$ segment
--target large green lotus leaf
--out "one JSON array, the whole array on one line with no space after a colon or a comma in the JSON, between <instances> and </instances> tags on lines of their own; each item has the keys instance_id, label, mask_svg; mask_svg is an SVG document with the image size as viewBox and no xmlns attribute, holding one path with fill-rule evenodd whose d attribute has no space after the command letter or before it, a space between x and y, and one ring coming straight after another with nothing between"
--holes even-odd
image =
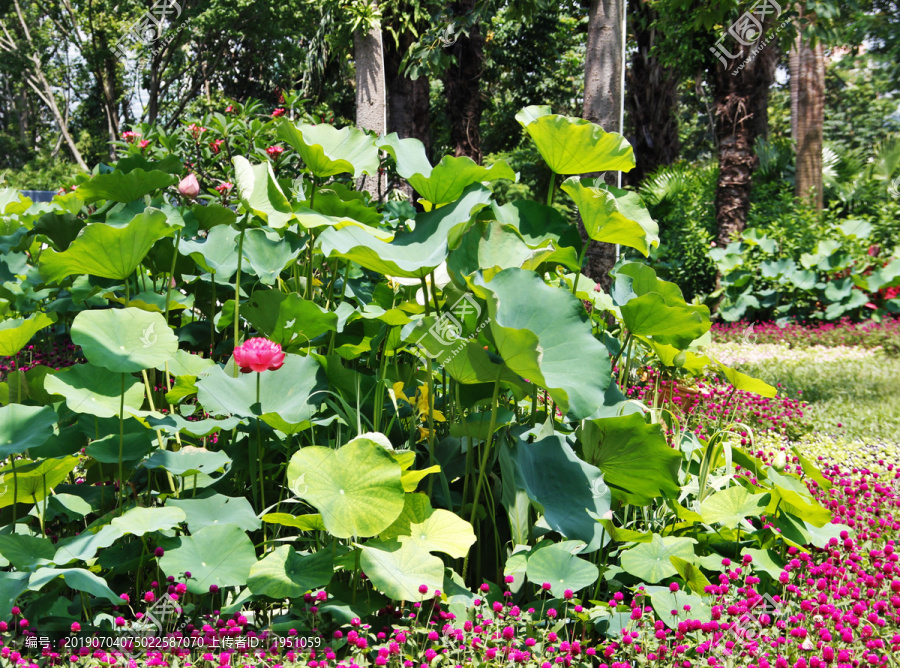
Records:
<instances>
[{"instance_id":1,"label":"large green lotus leaf","mask_svg":"<svg viewBox=\"0 0 900 668\"><path fill-rule=\"evenodd\" d=\"M0 322L0 356L12 356L18 353L33 337L40 330L56 322L57 318L57 313L39 313L27 319L17 318Z\"/></svg>"},{"instance_id":2,"label":"large green lotus leaf","mask_svg":"<svg viewBox=\"0 0 900 668\"><path fill-rule=\"evenodd\" d=\"M74 590L87 593L97 598L103 598L114 604L121 604L122 600L120 596L111 590L104 579L85 569L73 568L68 569L42 568L31 574L27 588L33 591L39 591L48 583L61 576L68 587Z\"/></svg>"},{"instance_id":3,"label":"large green lotus leaf","mask_svg":"<svg viewBox=\"0 0 900 668\"><path fill-rule=\"evenodd\" d=\"M118 170L111 173L97 175L78 187L78 195L84 202L88 204L101 199L125 203L140 199L145 195L175 184L178 179L174 176L158 170L145 171L141 169L134 169L126 174Z\"/></svg>"},{"instance_id":4,"label":"large green lotus leaf","mask_svg":"<svg viewBox=\"0 0 900 668\"><path fill-rule=\"evenodd\" d=\"M773 469L768 469L767 475L770 482L774 485L774 489L767 513L774 513L777 506L783 513L787 512L804 522L808 522L817 527L824 527L831 519L831 512L816 501L811 495L802 481L791 475L778 473Z\"/></svg>"},{"instance_id":5,"label":"large green lotus leaf","mask_svg":"<svg viewBox=\"0 0 900 668\"><path fill-rule=\"evenodd\" d=\"M25 570L32 571L38 567L50 564L56 550L52 542L47 538L18 534L0 535L0 555L5 559L17 570Z\"/></svg>"},{"instance_id":6,"label":"large green lotus leaf","mask_svg":"<svg viewBox=\"0 0 900 668\"><path fill-rule=\"evenodd\" d=\"M129 510L122 515L113 519L111 525L119 528L124 536L130 534L138 536L153 532L173 529L186 520L186 514L182 509L175 507L136 507Z\"/></svg>"},{"instance_id":7,"label":"large green lotus leaf","mask_svg":"<svg viewBox=\"0 0 900 668\"><path fill-rule=\"evenodd\" d=\"M228 466L231 460L223 451L212 451L193 446L184 446L176 452L167 450L158 450L145 460L143 465L147 468L163 468L173 474L187 476L212 473Z\"/></svg>"},{"instance_id":8,"label":"large green lotus leaf","mask_svg":"<svg viewBox=\"0 0 900 668\"><path fill-rule=\"evenodd\" d=\"M516 174L505 161L500 160L489 167L479 165L469 157L445 156L437 166L432 167L424 153L424 146L416 139L400 139L396 133L392 133L379 140L378 146L394 157L399 175L407 180L424 199L434 206L451 202L459 197L466 187L474 183L494 181L500 179L516 180Z\"/></svg>"},{"instance_id":9,"label":"large green lotus leaf","mask_svg":"<svg viewBox=\"0 0 900 668\"><path fill-rule=\"evenodd\" d=\"M694 557L694 539L668 536L664 538L655 533L650 543L641 543L623 553L621 559L621 566L625 571L643 581L650 583L656 583L663 579L677 575L677 570L672 564L669 557L676 556L691 561Z\"/></svg>"},{"instance_id":10,"label":"large green lotus leaf","mask_svg":"<svg viewBox=\"0 0 900 668\"><path fill-rule=\"evenodd\" d=\"M282 367L275 371L264 371L259 379L259 399L261 414L277 413L288 424L299 424L311 419L323 397L319 392L327 386L325 374L314 358L288 354ZM214 415L232 415L240 417L252 417L256 415L252 408L257 401L257 373L241 374L236 378L218 365L204 371L196 381L199 401L207 412Z\"/></svg>"},{"instance_id":11,"label":"large green lotus leaf","mask_svg":"<svg viewBox=\"0 0 900 668\"><path fill-rule=\"evenodd\" d=\"M273 231L268 231L258 228L246 230L243 248L243 255L252 270L259 278L261 282L267 285L273 285L284 269L289 263L297 258L300 252L299 245L293 245Z\"/></svg>"},{"instance_id":12,"label":"large green lotus leaf","mask_svg":"<svg viewBox=\"0 0 900 668\"><path fill-rule=\"evenodd\" d=\"M572 177L566 180L560 187L569 194L578 207L588 234L593 240L624 245L638 250L647 257L651 247L659 246L659 228L637 193L605 186L598 187L593 184L593 179Z\"/></svg>"},{"instance_id":13,"label":"large green lotus leaf","mask_svg":"<svg viewBox=\"0 0 900 668\"><path fill-rule=\"evenodd\" d=\"M576 592L593 584L599 578L599 569L593 564L573 554L562 545L551 545L535 552L527 558L526 574L529 581L540 587L544 583L550 583L552 595L560 598L567 589Z\"/></svg>"},{"instance_id":14,"label":"large green lotus leaf","mask_svg":"<svg viewBox=\"0 0 900 668\"><path fill-rule=\"evenodd\" d=\"M684 369L693 375L697 375L713 362L708 356L693 352L689 350L684 351L672 346L655 341L642 336L635 337L651 348L663 365L673 367Z\"/></svg>"},{"instance_id":15,"label":"large green lotus leaf","mask_svg":"<svg viewBox=\"0 0 900 668\"><path fill-rule=\"evenodd\" d=\"M435 316L426 316L406 324L401 331L402 339L416 344L418 350L424 355L430 356L447 371L452 378L463 384L491 383L496 380L523 385L521 378L507 366L495 355L491 356L477 340L455 339L448 342L442 337L447 335L439 329L440 319Z\"/></svg>"},{"instance_id":16,"label":"large green lotus leaf","mask_svg":"<svg viewBox=\"0 0 900 668\"><path fill-rule=\"evenodd\" d=\"M419 174L427 178L431 173L433 168L428 158L424 144L419 139L413 138L400 139L398 133L390 133L380 138L376 143L377 148L384 150L393 157L396 165L397 173L403 178L408 179L414 175Z\"/></svg>"},{"instance_id":17,"label":"large green lotus leaf","mask_svg":"<svg viewBox=\"0 0 900 668\"><path fill-rule=\"evenodd\" d=\"M6 460L10 455L23 453L30 448L40 446L53 435L53 430L58 418L54 410L48 406L40 407L11 404L0 408L0 460Z\"/></svg>"},{"instance_id":18,"label":"large green lotus leaf","mask_svg":"<svg viewBox=\"0 0 900 668\"><path fill-rule=\"evenodd\" d=\"M584 422L579 435L585 460L599 468L607 484L647 498L651 498L667 494L676 496L680 489L678 482L678 471L682 459L678 451L669 446L659 424L647 424L641 414L635 413L627 416L606 418Z\"/></svg>"},{"instance_id":19,"label":"large green lotus leaf","mask_svg":"<svg viewBox=\"0 0 900 668\"><path fill-rule=\"evenodd\" d=\"M199 222L200 228L212 231L216 226L229 226L234 224L237 219L237 215L232 209L217 203L211 203L204 205L196 202L190 209Z\"/></svg>"},{"instance_id":20,"label":"large green lotus leaf","mask_svg":"<svg viewBox=\"0 0 900 668\"><path fill-rule=\"evenodd\" d=\"M310 209L303 204L294 204L294 216L300 226L308 230L324 227L329 227L339 230L349 226L357 228L382 241L389 242L395 237L392 231L370 226L347 216L341 216L327 215Z\"/></svg>"},{"instance_id":21,"label":"large green lotus leaf","mask_svg":"<svg viewBox=\"0 0 900 668\"><path fill-rule=\"evenodd\" d=\"M572 247L560 252L550 239L537 246L529 246L514 227L510 225L504 225L496 221L478 221L467 230L459 247L450 253L447 264L449 270L458 276L470 276L481 269L486 280L491 280L495 274L504 269L514 267L535 271L542 263L555 261L559 262L572 260L572 268L577 267L577 258Z\"/></svg>"},{"instance_id":22,"label":"large green lotus leaf","mask_svg":"<svg viewBox=\"0 0 900 668\"><path fill-rule=\"evenodd\" d=\"M705 588L711 585L710 581L706 577L700 569L699 565L674 555L669 558L672 564L678 572L679 576L683 578L687 586L689 586L692 592L701 594L705 592Z\"/></svg>"},{"instance_id":23,"label":"large green lotus leaf","mask_svg":"<svg viewBox=\"0 0 900 668\"><path fill-rule=\"evenodd\" d=\"M490 320L490 328L500 356L510 369L547 390L563 412L567 412L575 419L587 418L605 404L605 393L611 382L611 363L607 349L591 334L591 327L580 301L571 293L548 285L534 272L514 268L501 271L488 283L479 274L473 280L475 291L487 301Z\"/></svg>"},{"instance_id":24,"label":"large green lotus leaf","mask_svg":"<svg viewBox=\"0 0 900 668\"><path fill-rule=\"evenodd\" d=\"M148 208L135 216L126 227L115 227L102 223L94 223L86 226L66 250L62 252L47 250L41 255L39 267L42 277L49 282L58 282L72 274L88 274L104 278L124 280L133 274L157 240L174 234L175 228L167 223L166 215L158 209Z\"/></svg>"},{"instance_id":25,"label":"large green lotus leaf","mask_svg":"<svg viewBox=\"0 0 900 668\"><path fill-rule=\"evenodd\" d=\"M54 211L43 215L35 224L32 233L44 235L52 241L56 250L66 250L71 243L77 236L86 223L70 213Z\"/></svg>"},{"instance_id":26,"label":"large green lotus leaf","mask_svg":"<svg viewBox=\"0 0 900 668\"><path fill-rule=\"evenodd\" d=\"M256 562L256 554L253 544L243 530L231 523L204 527L190 536L183 536L175 541L175 546L167 548L164 556L159 559L159 566L165 574L181 579L185 572L191 572L191 577L186 583L189 592L196 594L206 594L213 583L219 587L242 586L246 584L251 569Z\"/></svg>"},{"instance_id":27,"label":"large green lotus leaf","mask_svg":"<svg viewBox=\"0 0 900 668\"><path fill-rule=\"evenodd\" d=\"M17 599L27 588L27 583L31 573L25 572L0 572L0 619L9 620L12 608L15 604Z\"/></svg>"},{"instance_id":28,"label":"large green lotus leaf","mask_svg":"<svg viewBox=\"0 0 900 668\"><path fill-rule=\"evenodd\" d=\"M229 280L236 273L238 260L237 245L238 231L227 225L217 225L210 230L205 241L182 241L179 247L179 254L191 257L201 269L216 275L218 279Z\"/></svg>"},{"instance_id":29,"label":"large green lotus leaf","mask_svg":"<svg viewBox=\"0 0 900 668\"><path fill-rule=\"evenodd\" d=\"M22 194L15 188L6 188L0 188L0 214L7 215L14 215L23 213L30 208L32 204L32 200Z\"/></svg>"},{"instance_id":30,"label":"large green lotus leaf","mask_svg":"<svg viewBox=\"0 0 900 668\"><path fill-rule=\"evenodd\" d=\"M774 398L777 394L777 388L768 384L761 380L742 373L721 363L716 362L717 365L727 379L736 389L753 393L766 398Z\"/></svg>"},{"instance_id":31,"label":"large green lotus leaf","mask_svg":"<svg viewBox=\"0 0 900 668\"><path fill-rule=\"evenodd\" d=\"M134 308L83 311L76 316L71 327L72 342L80 346L89 363L108 369L113 372L130 373L156 367L173 358L178 348L178 339L167 325L164 317L158 313L153 313Z\"/></svg>"},{"instance_id":32,"label":"large green lotus leaf","mask_svg":"<svg viewBox=\"0 0 900 668\"><path fill-rule=\"evenodd\" d=\"M230 497L220 494L216 494L206 499L181 499L169 498L166 503L167 507L172 506L183 511L190 531L194 533L203 527L221 524L233 524L246 531L252 531L260 528L261 523L249 502L243 497Z\"/></svg>"},{"instance_id":33,"label":"large green lotus leaf","mask_svg":"<svg viewBox=\"0 0 900 668\"><path fill-rule=\"evenodd\" d=\"M414 544L391 542L377 544L371 543L361 546L360 566L375 588L393 600L413 602L424 600L434 596L433 592L442 588L444 576L444 565L440 558L434 556ZM425 594L419 592L420 585L424 585L428 588Z\"/></svg>"},{"instance_id":34,"label":"large green lotus leaf","mask_svg":"<svg viewBox=\"0 0 900 668\"><path fill-rule=\"evenodd\" d=\"M710 327L709 308L687 304L680 289L673 283L658 279L654 270L648 266L640 263L629 263L620 267L616 272L612 295L615 303L619 305L625 327L635 335L642 335L683 350L693 341L707 332Z\"/></svg>"},{"instance_id":35,"label":"large green lotus leaf","mask_svg":"<svg viewBox=\"0 0 900 668\"><path fill-rule=\"evenodd\" d=\"M583 174L610 170L629 171L636 165L632 146L621 134L605 132L600 126L583 119L552 114L548 105L524 107L515 117L534 141L538 150L552 171L562 175Z\"/></svg>"},{"instance_id":36,"label":"large green lotus leaf","mask_svg":"<svg viewBox=\"0 0 900 668\"><path fill-rule=\"evenodd\" d=\"M590 552L600 548L605 541L603 527L593 519L589 512L598 517L605 517L610 510L612 497L599 469L581 460L562 436L554 434L529 443L520 438L518 443L510 448L502 448L500 457L505 479L507 470L513 474L516 488L525 490L529 499L544 513L544 520L549 527L570 539L581 540L588 544L585 551Z\"/></svg>"},{"instance_id":37,"label":"large green lotus leaf","mask_svg":"<svg viewBox=\"0 0 900 668\"><path fill-rule=\"evenodd\" d=\"M111 545L122 537L122 529L108 524L98 531L86 530L65 542L60 541L53 557L53 562L58 566L63 566L73 561L87 561L94 558L98 551Z\"/></svg>"},{"instance_id":38,"label":"large green lotus leaf","mask_svg":"<svg viewBox=\"0 0 900 668\"><path fill-rule=\"evenodd\" d=\"M293 455L288 466L287 477L289 487L296 495L316 508L320 512L328 532L339 538L375 536L387 528L397 519L404 507L404 492L401 480L401 467L381 445L364 437L358 437L337 450L318 446L304 447Z\"/></svg>"},{"instance_id":39,"label":"large green lotus leaf","mask_svg":"<svg viewBox=\"0 0 900 668\"><path fill-rule=\"evenodd\" d=\"M309 514L296 516L286 513L269 513L261 517L263 522L294 528L303 531L326 531L325 527L320 514Z\"/></svg>"},{"instance_id":40,"label":"large green lotus leaf","mask_svg":"<svg viewBox=\"0 0 900 668\"><path fill-rule=\"evenodd\" d=\"M381 241L358 227L350 226L339 229L331 228L322 233L320 240L321 248L326 257L339 257L352 260L366 268L390 276L410 278L420 278L428 275L445 260L450 249L456 246L476 212L488 204L492 193L479 183L469 186L460 198L449 204L431 212L421 213L416 216L414 231L397 237L391 244Z\"/></svg>"},{"instance_id":41,"label":"large green lotus leaf","mask_svg":"<svg viewBox=\"0 0 900 668\"><path fill-rule=\"evenodd\" d=\"M252 294L248 304L242 308L241 315L261 334L283 346L291 344L307 344L311 340L327 332L336 331L338 326L338 315L332 311L327 311L313 301L306 300L296 293L285 293L279 290L259 290Z\"/></svg>"},{"instance_id":42,"label":"large green lotus leaf","mask_svg":"<svg viewBox=\"0 0 900 668\"><path fill-rule=\"evenodd\" d=\"M410 542L429 552L442 552L454 558L464 558L472 545L477 541L471 524L450 511L439 509L433 511L422 523L410 523L410 534L406 536L399 536L398 540L402 543Z\"/></svg>"},{"instance_id":43,"label":"large green lotus leaf","mask_svg":"<svg viewBox=\"0 0 900 668\"><path fill-rule=\"evenodd\" d=\"M65 543L60 542L52 559L56 565L64 565L74 561L87 561L94 558L99 550L109 547L124 534L118 526L106 525L96 532L87 530Z\"/></svg>"},{"instance_id":44,"label":"large green lotus leaf","mask_svg":"<svg viewBox=\"0 0 900 668\"><path fill-rule=\"evenodd\" d=\"M267 555L251 567L247 586L254 595L263 595L274 599L297 598L310 591L327 585L333 576L334 566L330 550L324 550L308 555L298 555L292 546L283 545Z\"/></svg>"},{"instance_id":45,"label":"large green lotus leaf","mask_svg":"<svg viewBox=\"0 0 900 668\"><path fill-rule=\"evenodd\" d=\"M138 308L146 312L164 313L166 305L166 295L153 292L148 290L131 296L128 300L114 292L108 292L102 295L105 299L125 306ZM191 308L194 303L194 295L186 295L178 291L172 291L169 296L170 298L168 303L170 312Z\"/></svg>"},{"instance_id":46,"label":"large green lotus leaf","mask_svg":"<svg viewBox=\"0 0 900 668\"><path fill-rule=\"evenodd\" d=\"M380 540L387 541L402 536L409 536L411 524L425 522L434 511L427 495L423 493L411 493L405 495L403 510L390 526L379 534Z\"/></svg>"},{"instance_id":47,"label":"large green lotus leaf","mask_svg":"<svg viewBox=\"0 0 900 668\"><path fill-rule=\"evenodd\" d=\"M70 457L45 459L39 462L30 462L26 460L18 460L16 464L15 479L14 483L12 469L9 463L0 470L0 508L12 505L15 497L15 503L36 503L48 496L53 488L62 482L79 462L79 456L68 456Z\"/></svg>"},{"instance_id":48,"label":"large green lotus leaf","mask_svg":"<svg viewBox=\"0 0 900 668\"><path fill-rule=\"evenodd\" d=\"M315 211L331 218L351 220L369 226L377 226L381 224L384 216L373 206L367 206L365 202L365 193L349 190L344 184L333 182L326 186L318 188L312 205ZM294 209L296 215L297 211L296 205Z\"/></svg>"},{"instance_id":49,"label":"large green lotus leaf","mask_svg":"<svg viewBox=\"0 0 900 668\"><path fill-rule=\"evenodd\" d=\"M496 202L492 204L492 209L497 221L505 225L515 228L526 244L533 249L545 248L549 243L556 247L556 254L549 258L547 262L558 262L574 270L578 268L578 256L583 244L577 229L555 208L530 200L521 199L499 206Z\"/></svg>"},{"instance_id":50,"label":"large green lotus leaf","mask_svg":"<svg viewBox=\"0 0 900 668\"><path fill-rule=\"evenodd\" d=\"M735 528L748 518L760 516L765 510L771 498L771 494L752 494L742 486L737 485L715 493L702 501L700 510L703 521L708 524L721 524L730 528Z\"/></svg>"},{"instance_id":51,"label":"large green lotus leaf","mask_svg":"<svg viewBox=\"0 0 900 668\"><path fill-rule=\"evenodd\" d=\"M682 591L672 593L668 587L660 586L649 586L644 589L650 597L651 604L659 619L663 620L669 628L677 628L680 623L689 620L698 620L703 623L712 620L712 613L711 609L700 596ZM685 606L689 607L685 611ZM677 614L673 615L674 610Z\"/></svg>"},{"instance_id":52,"label":"large green lotus leaf","mask_svg":"<svg viewBox=\"0 0 900 668\"><path fill-rule=\"evenodd\" d=\"M151 432L144 430L143 432L123 434L121 451L121 455L124 462L135 462L143 458L152 448ZM92 441L85 450L86 454L101 463L117 463L120 455L119 433L107 435Z\"/></svg>"},{"instance_id":53,"label":"large green lotus leaf","mask_svg":"<svg viewBox=\"0 0 900 668\"><path fill-rule=\"evenodd\" d=\"M168 360L157 365L155 368L160 371L168 370L168 373L173 376L196 376L210 367L215 365L214 361L189 352L184 350L177 350L173 359Z\"/></svg>"},{"instance_id":54,"label":"large green lotus leaf","mask_svg":"<svg viewBox=\"0 0 900 668\"><path fill-rule=\"evenodd\" d=\"M272 171L271 163L267 161L256 165L251 165L247 159L241 156L234 156L233 161L235 167L236 183L243 205L248 209L268 223L269 227L276 229L285 227L289 223L293 216L290 203L282 191Z\"/></svg>"},{"instance_id":55,"label":"large green lotus leaf","mask_svg":"<svg viewBox=\"0 0 900 668\"><path fill-rule=\"evenodd\" d=\"M277 129L278 136L292 146L300 154L309 170L317 177L322 178L350 172L355 178L365 174L375 174L379 166L378 150L375 145L374 139L361 130L347 126L339 130L327 124L305 124L295 125L285 118Z\"/></svg>"}]
</instances>

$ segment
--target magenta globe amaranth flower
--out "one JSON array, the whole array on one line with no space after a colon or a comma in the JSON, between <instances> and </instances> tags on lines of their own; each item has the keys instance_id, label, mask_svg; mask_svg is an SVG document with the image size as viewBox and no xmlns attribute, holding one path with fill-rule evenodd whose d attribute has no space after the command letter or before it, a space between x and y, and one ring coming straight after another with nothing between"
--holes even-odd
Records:
<instances>
[{"instance_id":1,"label":"magenta globe amaranth flower","mask_svg":"<svg viewBox=\"0 0 900 668\"><path fill-rule=\"evenodd\" d=\"M277 370L284 364L285 356L280 345L265 338L257 337L248 340L236 348L234 352L235 361L242 373L256 372L260 373L267 370Z\"/></svg>"},{"instance_id":2,"label":"magenta globe amaranth flower","mask_svg":"<svg viewBox=\"0 0 900 668\"><path fill-rule=\"evenodd\" d=\"M181 195L189 199L195 199L198 195L200 191L200 185L195 175L191 173L179 182L178 186L178 190Z\"/></svg>"}]
</instances>

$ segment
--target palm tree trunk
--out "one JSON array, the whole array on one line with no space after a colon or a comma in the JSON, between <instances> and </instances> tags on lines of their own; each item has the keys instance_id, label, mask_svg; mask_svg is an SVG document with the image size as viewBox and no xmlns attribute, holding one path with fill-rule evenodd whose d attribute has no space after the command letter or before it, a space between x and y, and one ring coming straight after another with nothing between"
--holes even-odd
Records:
<instances>
[{"instance_id":1,"label":"palm tree trunk","mask_svg":"<svg viewBox=\"0 0 900 668\"><path fill-rule=\"evenodd\" d=\"M823 139L825 76L824 50L820 40L812 48L799 33L790 54L791 129L796 151L796 196L806 200L820 212L823 207Z\"/></svg>"},{"instance_id":2,"label":"palm tree trunk","mask_svg":"<svg viewBox=\"0 0 900 668\"><path fill-rule=\"evenodd\" d=\"M622 24L624 20L625 0L592 0L589 10L585 65L584 100L583 117L609 132L622 132L620 120L620 103L622 88ZM614 244L593 241L589 239L579 215L578 226L583 242L588 244L586 266L581 271L608 291L611 286L610 272L616 261L616 248ZM607 172L604 176L609 185L616 185L616 172Z\"/></svg>"},{"instance_id":3,"label":"palm tree trunk","mask_svg":"<svg viewBox=\"0 0 900 668\"><path fill-rule=\"evenodd\" d=\"M456 61L448 69L444 77L444 84L451 139L451 147L455 156L467 156L480 164L482 159L480 129L482 111L480 81L482 72L484 39L481 34L479 24L474 24L466 35L461 35L457 41L446 48ZM463 0L454 4L455 14L462 15L475 10L476 0Z\"/></svg>"},{"instance_id":4,"label":"palm tree trunk","mask_svg":"<svg viewBox=\"0 0 900 668\"><path fill-rule=\"evenodd\" d=\"M717 228L717 244L725 246L744 230L749 210L752 175L758 163L755 148L756 138L765 136L766 112L769 89L773 81L779 52L773 42L764 46L754 58L751 53L758 44L740 46L738 57L730 68L718 61L713 71L716 135L718 146L719 172L715 201ZM771 20L763 24L762 36L771 25Z\"/></svg>"},{"instance_id":5,"label":"palm tree trunk","mask_svg":"<svg viewBox=\"0 0 900 668\"><path fill-rule=\"evenodd\" d=\"M636 185L648 174L663 165L673 164L679 153L677 112L678 104L678 75L672 68L664 67L653 52L658 36L653 22L659 15L646 0L639 0L628 4L630 28L635 37L636 47L631 60L631 68L627 73L626 106L634 127L633 143L636 163L636 167L626 175L629 185Z\"/></svg>"}]
</instances>

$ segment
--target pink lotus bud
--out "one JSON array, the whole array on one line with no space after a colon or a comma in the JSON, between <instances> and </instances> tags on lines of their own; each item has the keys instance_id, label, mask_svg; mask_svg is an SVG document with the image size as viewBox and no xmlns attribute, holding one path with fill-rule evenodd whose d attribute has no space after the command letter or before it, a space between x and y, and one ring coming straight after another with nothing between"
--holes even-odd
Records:
<instances>
[{"instance_id":1,"label":"pink lotus bud","mask_svg":"<svg viewBox=\"0 0 900 668\"><path fill-rule=\"evenodd\" d=\"M189 199L195 199L200 191L200 187L196 177L193 173L191 173L179 182L178 187L179 192L185 197Z\"/></svg>"}]
</instances>

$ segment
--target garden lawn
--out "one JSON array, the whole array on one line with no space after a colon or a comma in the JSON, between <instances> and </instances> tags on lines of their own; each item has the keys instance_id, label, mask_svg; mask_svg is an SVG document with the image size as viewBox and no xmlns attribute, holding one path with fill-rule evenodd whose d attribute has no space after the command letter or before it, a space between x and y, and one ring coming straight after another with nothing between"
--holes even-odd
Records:
<instances>
[{"instance_id":1,"label":"garden lawn","mask_svg":"<svg viewBox=\"0 0 900 668\"><path fill-rule=\"evenodd\" d=\"M887 356L880 350L868 350L856 347L826 347L818 346L802 349L792 349L782 345L752 345L722 344L715 347L723 355L732 355L741 371L779 387L779 394L805 402L804 416L819 434L872 444L900 444L900 358Z\"/></svg>"}]
</instances>

